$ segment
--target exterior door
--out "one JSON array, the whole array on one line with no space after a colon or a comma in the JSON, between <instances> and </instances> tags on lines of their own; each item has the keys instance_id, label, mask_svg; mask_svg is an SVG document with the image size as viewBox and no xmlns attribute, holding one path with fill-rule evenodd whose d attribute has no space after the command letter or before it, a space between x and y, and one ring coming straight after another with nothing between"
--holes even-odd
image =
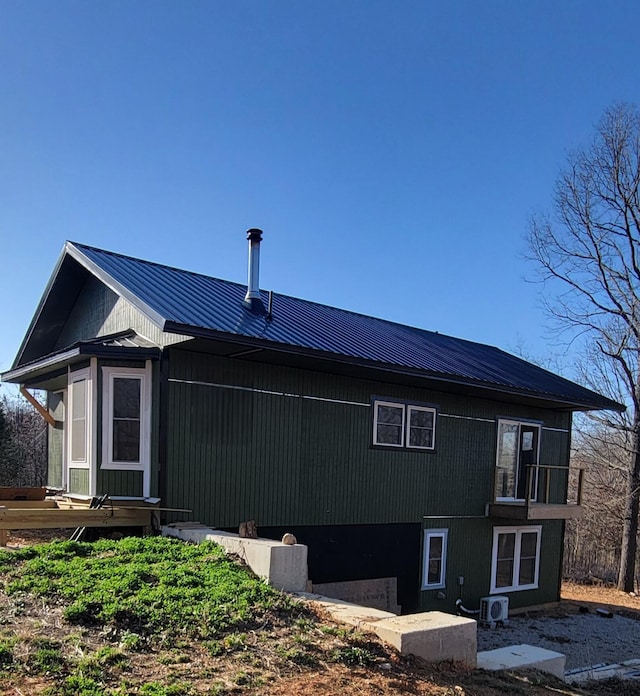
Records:
<instances>
[{"instance_id":1,"label":"exterior door","mask_svg":"<svg viewBox=\"0 0 640 696\"><path fill-rule=\"evenodd\" d=\"M540 425L507 420L500 420L498 427L498 437L495 488L495 497L497 501L525 500L527 496L527 475L530 467L535 467L538 463ZM537 470L534 469L531 490L528 495L531 500L535 500L537 487Z\"/></svg>"}]
</instances>

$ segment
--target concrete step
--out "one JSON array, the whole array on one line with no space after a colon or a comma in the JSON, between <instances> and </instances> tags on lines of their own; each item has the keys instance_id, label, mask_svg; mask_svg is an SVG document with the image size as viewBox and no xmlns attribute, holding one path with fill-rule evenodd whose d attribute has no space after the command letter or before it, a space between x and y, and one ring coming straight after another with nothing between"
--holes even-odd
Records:
<instances>
[{"instance_id":1,"label":"concrete step","mask_svg":"<svg viewBox=\"0 0 640 696\"><path fill-rule=\"evenodd\" d=\"M564 654L549 650L525 644L521 644L492 650L479 652L477 656L477 664L478 668L492 671L503 670L535 669L550 673L564 681L566 657Z\"/></svg>"}]
</instances>

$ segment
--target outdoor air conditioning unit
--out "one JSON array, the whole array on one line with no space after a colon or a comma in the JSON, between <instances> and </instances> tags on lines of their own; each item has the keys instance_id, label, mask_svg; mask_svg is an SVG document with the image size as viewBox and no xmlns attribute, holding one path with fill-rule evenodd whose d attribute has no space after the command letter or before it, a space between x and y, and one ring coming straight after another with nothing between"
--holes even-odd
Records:
<instances>
[{"instance_id":1,"label":"outdoor air conditioning unit","mask_svg":"<svg viewBox=\"0 0 640 696\"><path fill-rule=\"evenodd\" d=\"M480 622L493 628L499 623L506 624L508 621L508 615L509 601L508 597L502 596L485 597L480 599Z\"/></svg>"}]
</instances>

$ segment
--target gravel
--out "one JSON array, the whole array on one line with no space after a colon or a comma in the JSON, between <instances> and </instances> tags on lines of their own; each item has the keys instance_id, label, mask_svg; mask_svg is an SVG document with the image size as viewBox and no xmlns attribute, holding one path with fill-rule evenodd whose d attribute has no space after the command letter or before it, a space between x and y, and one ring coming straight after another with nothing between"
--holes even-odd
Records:
<instances>
[{"instance_id":1,"label":"gravel","mask_svg":"<svg viewBox=\"0 0 640 696\"><path fill-rule=\"evenodd\" d=\"M609 618L593 613L580 613L558 616L512 617L506 625L492 628L478 624L478 652L512 645L527 644L544 648L566 654L566 670L600 664L615 664L628 660L640 658L640 621L616 614Z\"/></svg>"}]
</instances>

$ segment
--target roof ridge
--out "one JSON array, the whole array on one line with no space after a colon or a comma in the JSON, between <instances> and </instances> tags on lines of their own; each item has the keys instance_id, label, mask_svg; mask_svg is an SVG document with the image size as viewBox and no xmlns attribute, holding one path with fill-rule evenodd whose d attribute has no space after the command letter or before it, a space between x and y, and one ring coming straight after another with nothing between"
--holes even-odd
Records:
<instances>
[{"instance_id":1,"label":"roof ridge","mask_svg":"<svg viewBox=\"0 0 640 696\"><path fill-rule=\"evenodd\" d=\"M395 326L421 333L433 335L459 342L463 342L470 345L476 345L495 350L514 357L519 357L496 346L451 335L434 330L407 324L397 321L320 302L272 290L260 289L260 292L273 292L274 296L278 296L307 304L382 323L386 325ZM221 282L243 289L247 284L231 280L153 261L77 242L67 241L78 249L87 249L104 254L130 260L139 263L176 272L183 273L190 276Z\"/></svg>"}]
</instances>

